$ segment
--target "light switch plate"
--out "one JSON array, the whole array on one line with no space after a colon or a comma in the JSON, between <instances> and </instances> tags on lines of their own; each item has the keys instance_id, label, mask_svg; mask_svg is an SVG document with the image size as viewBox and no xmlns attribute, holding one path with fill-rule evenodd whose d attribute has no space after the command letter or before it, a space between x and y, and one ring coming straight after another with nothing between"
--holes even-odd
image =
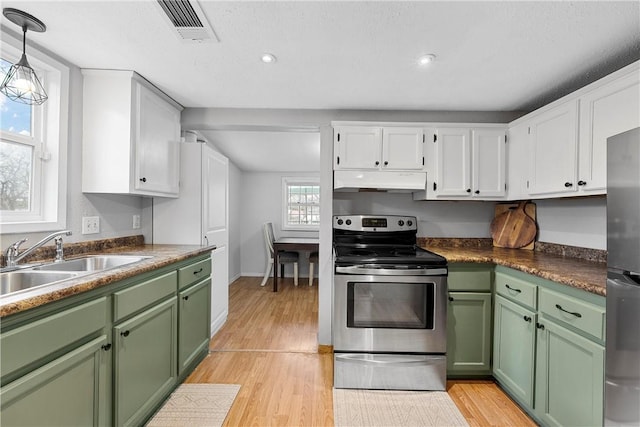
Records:
<instances>
[{"instance_id":1,"label":"light switch plate","mask_svg":"<svg viewBox=\"0 0 640 427\"><path fill-rule=\"evenodd\" d=\"M91 217L82 217L82 234L96 234L100 232L100 218L97 216L93 216Z\"/></svg>"}]
</instances>

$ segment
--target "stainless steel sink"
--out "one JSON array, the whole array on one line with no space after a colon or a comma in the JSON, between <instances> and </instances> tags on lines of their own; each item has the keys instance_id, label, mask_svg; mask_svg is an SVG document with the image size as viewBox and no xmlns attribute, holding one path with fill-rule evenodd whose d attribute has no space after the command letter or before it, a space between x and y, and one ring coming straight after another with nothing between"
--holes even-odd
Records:
<instances>
[{"instance_id":1,"label":"stainless steel sink","mask_svg":"<svg viewBox=\"0 0 640 427\"><path fill-rule=\"evenodd\" d=\"M40 271L62 271L85 272L94 272L106 270L134 263L150 258L149 256L112 255L96 255L71 260L34 267L33 270Z\"/></svg>"},{"instance_id":2,"label":"stainless steel sink","mask_svg":"<svg viewBox=\"0 0 640 427\"><path fill-rule=\"evenodd\" d=\"M77 272L47 271L19 270L0 274L0 295L16 292L44 285L48 285L54 283L81 275Z\"/></svg>"}]
</instances>

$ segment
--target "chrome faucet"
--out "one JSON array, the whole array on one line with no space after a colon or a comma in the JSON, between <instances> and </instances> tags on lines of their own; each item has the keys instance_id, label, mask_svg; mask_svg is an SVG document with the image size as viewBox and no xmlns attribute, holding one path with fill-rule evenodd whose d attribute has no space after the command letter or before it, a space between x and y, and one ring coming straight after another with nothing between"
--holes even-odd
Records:
<instances>
[{"instance_id":1,"label":"chrome faucet","mask_svg":"<svg viewBox=\"0 0 640 427\"><path fill-rule=\"evenodd\" d=\"M56 249L56 254L54 262L59 262L63 261L63 248L62 235L70 236L73 233L69 230L65 230L53 233L52 233L21 253L19 251L19 247L29 239L26 238L22 239L10 245L5 254L6 256L6 263L7 267L15 267L20 260L24 258L38 248L42 246L50 240L55 239Z\"/></svg>"}]
</instances>

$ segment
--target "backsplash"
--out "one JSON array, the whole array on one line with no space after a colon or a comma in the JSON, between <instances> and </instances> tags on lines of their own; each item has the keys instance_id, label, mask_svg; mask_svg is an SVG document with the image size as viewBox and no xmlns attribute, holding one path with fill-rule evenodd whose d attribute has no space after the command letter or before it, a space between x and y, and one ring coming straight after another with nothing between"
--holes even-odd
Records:
<instances>
[{"instance_id":1,"label":"backsplash","mask_svg":"<svg viewBox=\"0 0 640 427\"><path fill-rule=\"evenodd\" d=\"M64 253L65 257L76 255L80 255L89 252L97 252L118 247L139 246L144 245L144 235L131 236L103 239L99 240L85 241L74 243L64 243ZM21 264L38 261L54 260L56 251L54 245L49 245L37 249L27 257L20 261ZM6 260L3 253L0 257L0 266L6 266Z\"/></svg>"}]
</instances>

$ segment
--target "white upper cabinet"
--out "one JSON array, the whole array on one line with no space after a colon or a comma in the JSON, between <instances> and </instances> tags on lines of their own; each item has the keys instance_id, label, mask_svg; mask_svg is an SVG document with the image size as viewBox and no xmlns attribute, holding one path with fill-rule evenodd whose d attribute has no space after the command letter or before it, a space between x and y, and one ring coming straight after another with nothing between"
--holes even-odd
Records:
<instances>
[{"instance_id":1,"label":"white upper cabinet","mask_svg":"<svg viewBox=\"0 0 640 427\"><path fill-rule=\"evenodd\" d=\"M83 192L96 193L131 194L150 196L177 197L179 189L179 166L180 114L182 107L133 71L96 70L82 70L84 78L83 103L83 157L82 186Z\"/></svg>"},{"instance_id":2,"label":"white upper cabinet","mask_svg":"<svg viewBox=\"0 0 640 427\"><path fill-rule=\"evenodd\" d=\"M640 126L640 76L637 70L619 78L580 97L580 116L578 189L581 193L596 194L606 193L606 146L607 138L617 134Z\"/></svg>"},{"instance_id":3,"label":"white upper cabinet","mask_svg":"<svg viewBox=\"0 0 640 427\"><path fill-rule=\"evenodd\" d=\"M577 155L578 151L577 130L577 124L578 104L577 100L571 100L532 118L529 122L529 169L528 190L530 195L546 195L575 193L577 186Z\"/></svg>"},{"instance_id":4,"label":"white upper cabinet","mask_svg":"<svg viewBox=\"0 0 640 427\"><path fill-rule=\"evenodd\" d=\"M478 199L505 197L505 128L438 128L436 132L435 151L435 179L432 185L433 195L439 199L477 198Z\"/></svg>"},{"instance_id":5,"label":"white upper cabinet","mask_svg":"<svg viewBox=\"0 0 640 427\"><path fill-rule=\"evenodd\" d=\"M366 170L415 170L420 171L424 169L423 140L423 132L421 128L401 127L342 126L334 128L334 169L339 170L351 169Z\"/></svg>"}]
</instances>

